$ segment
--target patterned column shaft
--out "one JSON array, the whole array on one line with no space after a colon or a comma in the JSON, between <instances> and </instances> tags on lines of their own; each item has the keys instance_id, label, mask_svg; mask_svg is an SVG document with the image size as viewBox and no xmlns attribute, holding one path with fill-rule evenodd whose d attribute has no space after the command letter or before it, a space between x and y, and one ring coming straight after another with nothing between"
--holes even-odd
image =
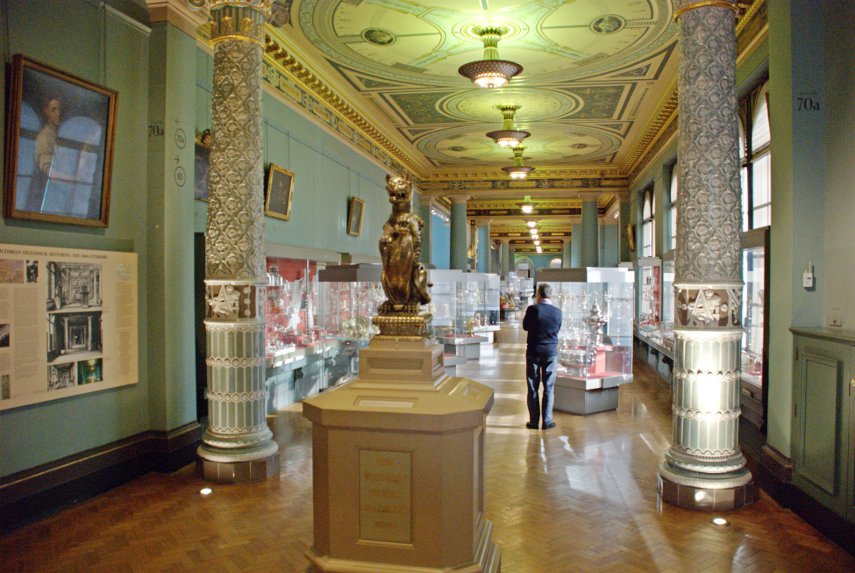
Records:
<instances>
[{"instance_id":1,"label":"patterned column shaft","mask_svg":"<svg viewBox=\"0 0 855 573\"><path fill-rule=\"evenodd\" d=\"M454 197L451 207L450 236L450 269L466 270L467 266L468 234L468 225L466 215L466 199Z\"/></svg>"},{"instance_id":2,"label":"patterned column shaft","mask_svg":"<svg viewBox=\"0 0 855 573\"><path fill-rule=\"evenodd\" d=\"M581 244L581 266L586 267L596 267L599 263L599 250L598 207L596 198L585 197L582 205Z\"/></svg>"},{"instance_id":3,"label":"patterned column shaft","mask_svg":"<svg viewBox=\"0 0 855 573\"><path fill-rule=\"evenodd\" d=\"M212 146L206 250L206 324L209 420L198 455L206 460L223 463L237 463L269 458L279 450L266 423L265 351L264 337L266 284L264 244L261 82L263 25L270 0L210 1L213 40L215 44L212 108Z\"/></svg>"},{"instance_id":4,"label":"patterned column shaft","mask_svg":"<svg viewBox=\"0 0 855 573\"><path fill-rule=\"evenodd\" d=\"M736 84L735 4L727 0L712 2L680 0L677 5L681 31L678 90L679 126L678 157L681 164L675 271L675 351L673 405L673 442L660 469L660 477L682 486L716 489L744 486L751 479L738 445L742 278L741 259L741 221Z\"/></svg>"},{"instance_id":5,"label":"patterned column shaft","mask_svg":"<svg viewBox=\"0 0 855 573\"><path fill-rule=\"evenodd\" d=\"M510 246L509 239L501 239L501 272L503 277L506 277L508 272L512 270L511 263L511 259Z\"/></svg>"}]
</instances>

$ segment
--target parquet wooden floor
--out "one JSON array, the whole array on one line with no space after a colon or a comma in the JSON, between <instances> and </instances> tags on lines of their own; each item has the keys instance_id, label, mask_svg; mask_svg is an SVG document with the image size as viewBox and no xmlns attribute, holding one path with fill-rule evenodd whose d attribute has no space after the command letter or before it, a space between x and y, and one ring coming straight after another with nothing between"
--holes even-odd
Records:
<instances>
[{"instance_id":1,"label":"parquet wooden floor","mask_svg":"<svg viewBox=\"0 0 855 573\"><path fill-rule=\"evenodd\" d=\"M556 412L557 428L546 432L525 429L523 344L501 344L483 354L480 362L469 362L457 372L493 386L497 399L487 422L486 515L494 524L493 539L502 549L504 573L623 572L700 572L855 571L855 560L788 511L783 510L764 494L757 503L726 515L732 525L718 528L710 523L711 514L661 505L656 496L656 470L669 440L671 424L669 391L643 364L636 364L634 383L621 388L619 409L585 417ZM303 554L312 541L311 431L298 405L271 418L282 461L280 476L267 482L234 486L213 485L214 492L205 498L197 492L207 485L190 466L173 474L149 474L133 482L0 538L0 572L302 572L309 565Z\"/></svg>"}]
</instances>

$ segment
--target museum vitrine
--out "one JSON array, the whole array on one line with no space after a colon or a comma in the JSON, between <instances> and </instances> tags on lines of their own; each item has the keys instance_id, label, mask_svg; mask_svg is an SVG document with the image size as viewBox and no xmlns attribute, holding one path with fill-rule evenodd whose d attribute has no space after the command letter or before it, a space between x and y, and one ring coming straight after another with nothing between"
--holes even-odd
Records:
<instances>
[{"instance_id":1,"label":"museum vitrine","mask_svg":"<svg viewBox=\"0 0 855 573\"><path fill-rule=\"evenodd\" d=\"M330 265L318 272L318 308L315 321L323 340L336 343L337 351L328 357L328 386L336 385L358 374L358 365L359 349L367 346L371 337L379 331L372 321L377 314L379 306L387 299L381 284L382 268L379 264Z\"/></svg>"},{"instance_id":2,"label":"museum vitrine","mask_svg":"<svg viewBox=\"0 0 855 573\"><path fill-rule=\"evenodd\" d=\"M538 272L538 282L548 282L553 288L552 302L562 310L562 325L558 337L558 373L556 383L555 407L560 410L584 414L617 408L617 386L632 381L632 365L634 292L634 272L625 268L581 268L577 269L543 269Z\"/></svg>"},{"instance_id":3,"label":"museum vitrine","mask_svg":"<svg viewBox=\"0 0 855 573\"><path fill-rule=\"evenodd\" d=\"M662 260L656 257L640 257L637 262L638 290L638 310L636 318L636 323L641 333L658 328L662 318L661 310L662 302Z\"/></svg>"}]
</instances>

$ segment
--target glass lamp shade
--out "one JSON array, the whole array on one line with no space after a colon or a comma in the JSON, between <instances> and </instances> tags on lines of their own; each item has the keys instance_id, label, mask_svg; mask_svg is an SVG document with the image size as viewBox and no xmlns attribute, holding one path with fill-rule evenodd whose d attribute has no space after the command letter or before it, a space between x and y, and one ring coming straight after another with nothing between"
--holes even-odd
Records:
<instances>
[{"instance_id":1,"label":"glass lamp shade","mask_svg":"<svg viewBox=\"0 0 855 573\"><path fill-rule=\"evenodd\" d=\"M525 179L528 175L535 168L527 166L512 166L508 167L503 167L502 170L506 172L511 179L518 180ZM530 212L532 211L527 211L523 210L523 212Z\"/></svg>"},{"instance_id":2,"label":"glass lamp shade","mask_svg":"<svg viewBox=\"0 0 855 573\"><path fill-rule=\"evenodd\" d=\"M509 82L511 78L522 72L523 68L521 65L509 61L496 59L494 60L481 60L467 63L461 66L458 71L460 75L468 78L477 86L483 88L499 88L504 86Z\"/></svg>"},{"instance_id":3,"label":"glass lamp shade","mask_svg":"<svg viewBox=\"0 0 855 573\"><path fill-rule=\"evenodd\" d=\"M521 144L523 140L531 135L530 132L518 130L507 130L506 129L489 132L485 135L494 140L500 147L515 147Z\"/></svg>"}]
</instances>

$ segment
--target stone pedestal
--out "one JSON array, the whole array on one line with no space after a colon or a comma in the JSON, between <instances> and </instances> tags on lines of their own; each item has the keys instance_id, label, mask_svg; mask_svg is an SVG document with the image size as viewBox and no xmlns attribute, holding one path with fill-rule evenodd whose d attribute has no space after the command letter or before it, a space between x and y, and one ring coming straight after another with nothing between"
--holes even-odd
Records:
<instances>
[{"instance_id":1,"label":"stone pedestal","mask_svg":"<svg viewBox=\"0 0 855 573\"><path fill-rule=\"evenodd\" d=\"M442 346L428 341L375 340L360 353L360 378L303 402L304 416L313 422L314 546L306 553L314 572L500 572L500 551L491 539L491 523L484 518L484 432L486 415L493 403L493 390L469 379L446 376L442 363Z\"/></svg>"}]
</instances>

